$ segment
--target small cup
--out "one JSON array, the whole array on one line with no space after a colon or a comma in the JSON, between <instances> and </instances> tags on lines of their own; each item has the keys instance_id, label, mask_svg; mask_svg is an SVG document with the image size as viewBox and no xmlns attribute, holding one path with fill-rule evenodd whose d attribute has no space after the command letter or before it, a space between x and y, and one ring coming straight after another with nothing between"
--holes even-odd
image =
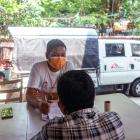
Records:
<instances>
[{"instance_id":1,"label":"small cup","mask_svg":"<svg viewBox=\"0 0 140 140\"><path fill-rule=\"evenodd\" d=\"M109 101L105 101L104 104L104 111L106 112L110 112L111 110L111 102Z\"/></svg>"}]
</instances>

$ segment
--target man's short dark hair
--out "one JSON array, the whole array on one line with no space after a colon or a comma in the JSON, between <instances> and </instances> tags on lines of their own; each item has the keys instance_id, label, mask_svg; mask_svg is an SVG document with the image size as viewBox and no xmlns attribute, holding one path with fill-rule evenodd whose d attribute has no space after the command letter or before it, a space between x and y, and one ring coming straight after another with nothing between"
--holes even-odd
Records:
<instances>
[{"instance_id":1,"label":"man's short dark hair","mask_svg":"<svg viewBox=\"0 0 140 140\"><path fill-rule=\"evenodd\" d=\"M63 41L62 41L58 39L54 39L50 40L47 44L47 52L49 52L53 49L61 46L62 48L63 46L66 50L66 46Z\"/></svg>"},{"instance_id":2,"label":"man's short dark hair","mask_svg":"<svg viewBox=\"0 0 140 140\"><path fill-rule=\"evenodd\" d=\"M94 84L90 76L83 70L72 70L63 74L58 80L57 90L59 98L59 99L64 105L69 113L82 109L88 108L92 108L94 104L95 92Z\"/></svg>"}]
</instances>

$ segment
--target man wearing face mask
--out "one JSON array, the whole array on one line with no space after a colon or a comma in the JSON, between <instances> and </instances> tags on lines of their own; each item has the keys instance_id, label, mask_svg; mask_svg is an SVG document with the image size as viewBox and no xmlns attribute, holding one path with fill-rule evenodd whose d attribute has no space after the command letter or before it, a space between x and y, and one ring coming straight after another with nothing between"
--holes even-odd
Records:
<instances>
[{"instance_id":1,"label":"man wearing face mask","mask_svg":"<svg viewBox=\"0 0 140 140\"><path fill-rule=\"evenodd\" d=\"M30 75L27 88L26 97L28 104L34 107L39 109L43 114L47 114L49 110L49 108L48 104L46 100L57 100L57 94L56 90L57 84L57 79L61 74L66 72L66 71L74 69L73 64L66 60L66 47L64 43L61 40L57 39L52 39L52 40L48 42L47 46L46 55L46 61L39 62L33 65Z\"/></svg>"}]
</instances>

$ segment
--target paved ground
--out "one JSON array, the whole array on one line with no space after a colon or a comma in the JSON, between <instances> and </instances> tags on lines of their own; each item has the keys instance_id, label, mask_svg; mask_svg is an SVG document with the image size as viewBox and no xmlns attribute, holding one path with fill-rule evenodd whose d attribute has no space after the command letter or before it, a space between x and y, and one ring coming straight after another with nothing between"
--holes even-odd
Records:
<instances>
[{"instance_id":1,"label":"paved ground","mask_svg":"<svg viewBox=\"0 0 140 140\"><path fill-rule=\"evenodd\" d=\"M140 97L136 97L128 96L128 98L140 106ZM107 93L103 93L106 94L107 94ZM120 94L121 94L121 93L120 92ZM109 95L110 94L108 94L108 95Z\"/></svg>"},{"instance_id":2,"label":"paved ground","mask_svg":"<svg viewBox=\"0 0 140 140\"><path fill-rule=\"evenodd\" d=\"M140 97L128 97L137 104L140 105Z\"/></svg>"}]
</instances>

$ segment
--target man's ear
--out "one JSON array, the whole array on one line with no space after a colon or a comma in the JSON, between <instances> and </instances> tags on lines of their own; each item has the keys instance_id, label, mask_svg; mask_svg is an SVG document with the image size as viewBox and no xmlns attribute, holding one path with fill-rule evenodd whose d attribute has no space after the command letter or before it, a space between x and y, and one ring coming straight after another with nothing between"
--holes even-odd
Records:
<instances>
[{"instance_id":1,"label":"man's ear","mask_svg":"<svg viewBox=\"0 0 140 140\"><path fill-rule=\"evenodd\" d=\"M59 99L58 104L58 105L60 109L63 114L67 114L66 108L65 107L61 101Z\"/></svg>"}]
</instances>

